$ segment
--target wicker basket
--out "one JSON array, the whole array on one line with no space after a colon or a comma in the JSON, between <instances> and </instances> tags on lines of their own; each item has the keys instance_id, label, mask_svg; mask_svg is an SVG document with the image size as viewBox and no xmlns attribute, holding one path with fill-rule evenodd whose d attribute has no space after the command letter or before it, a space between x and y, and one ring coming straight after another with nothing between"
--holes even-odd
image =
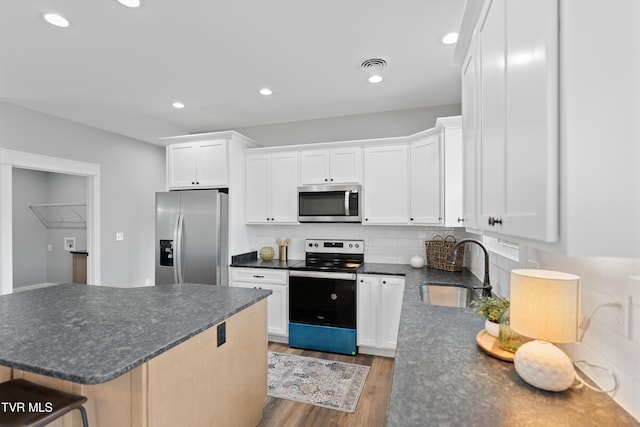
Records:
<instances>
[{"instance_id":1,"label":"wicker basket","mask_svg":"<svg viewBox=\"0 0 640 427\"><path fill-rule=\"evenodd\" d=\"M425 242L426 248L427 267L447 271L461 271L464 259L464 245L461 245L457 250L457 256L454 264L447 263L447 257L456 243L455 237L451 235L444 237L440 235L435 235L432 240Z\"/></svg>"}]
</instances>

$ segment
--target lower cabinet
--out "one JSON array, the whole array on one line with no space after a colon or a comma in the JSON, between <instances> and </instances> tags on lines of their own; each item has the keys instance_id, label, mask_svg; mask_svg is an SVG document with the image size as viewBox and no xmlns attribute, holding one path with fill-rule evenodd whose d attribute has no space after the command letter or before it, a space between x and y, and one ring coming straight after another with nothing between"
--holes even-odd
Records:
<instances>
[{"instance_id":1,"label":"lower cabinet","mask_svg":"<svg viewBox=\"0 0 640 427\"><path fill-rule=\"evenodd\" d=\"M230 286L234 287L253 288L271 290L272 294L267 299L267 330L269 335L269 339L273 341L285 341L288 336L288 270L272 269L248 268L231 268L230 272Z\"/></svg>"},{"instance_id":2,"label":"lower cabinet","mask_svg":"<svg viewBox=\"0 0 640 427\"><path fill-rule=\"evenodd\" d=\"M393 356L395 353L405 281L404 277L396 276L368 275L358 275L357 304L357 343L359 347L359 352L369 354L388 356Z\"/></svg>"}]
</instances>

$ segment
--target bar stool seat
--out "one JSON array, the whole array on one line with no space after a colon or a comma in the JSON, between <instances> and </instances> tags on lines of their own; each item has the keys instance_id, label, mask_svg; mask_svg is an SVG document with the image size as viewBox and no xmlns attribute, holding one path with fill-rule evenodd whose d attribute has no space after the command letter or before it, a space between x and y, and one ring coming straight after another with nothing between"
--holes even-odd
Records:
<instances>
[{"instance_id":1,"label":"bar stool seat","mask_svg":"<svg viewBox=\"0 0 640 427\"><path fill-rule=\"evenodd\" d=\"M71 411L77 409L81 414L83 426L88 427L88 423L85 409L83 405L88 399L83 396L64 392L27 381L23 379L15 379L0 383L0 427L9 426L36 427L44 426Z\"/></svg>"}]
</instances>

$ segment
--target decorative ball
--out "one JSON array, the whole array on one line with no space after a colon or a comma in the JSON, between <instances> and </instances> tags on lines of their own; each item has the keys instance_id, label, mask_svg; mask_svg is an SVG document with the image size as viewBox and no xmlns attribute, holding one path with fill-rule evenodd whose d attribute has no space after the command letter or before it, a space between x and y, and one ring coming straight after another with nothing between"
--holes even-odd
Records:
<instances>
[{"instance_id":1,"label":"decorative ball","mask_svg":"<svg viewBox=\"0 0 640 427\"><path fill-rule=\"evenodd\" d=\"M413 257L412 257L410 261L410 265L414 268L422 268L424 265L424 260L421 256L417 255Z\"/></svg>"},{"instance_id":2,"label":"decorative ball","mask_svg":"<svg viewBox=\"0 0 640 427\"><path fill-rule=\"evenodd\" d=\"M265 261L269 261L273 260L274 256L274 249L271 247L262 247L260 250L259 254L261 259Z\"/></svg>"}]
</instances>

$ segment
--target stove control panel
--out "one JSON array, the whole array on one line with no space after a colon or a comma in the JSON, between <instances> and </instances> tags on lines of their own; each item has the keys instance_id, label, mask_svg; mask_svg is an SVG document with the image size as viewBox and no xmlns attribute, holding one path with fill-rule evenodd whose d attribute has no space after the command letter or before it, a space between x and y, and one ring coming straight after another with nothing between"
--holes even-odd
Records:
<instances>
[{"instance_id":1,"label":"stove control panel","mask_svg":"<svg viewBox=\"0 0 640 427\"><path fill-rule=\"evenodd\" d=\"M364 254L364 240L336 240L314 239L305 239L305 252L330 253L341 253Z\"/></svg>"}]
</instances>

